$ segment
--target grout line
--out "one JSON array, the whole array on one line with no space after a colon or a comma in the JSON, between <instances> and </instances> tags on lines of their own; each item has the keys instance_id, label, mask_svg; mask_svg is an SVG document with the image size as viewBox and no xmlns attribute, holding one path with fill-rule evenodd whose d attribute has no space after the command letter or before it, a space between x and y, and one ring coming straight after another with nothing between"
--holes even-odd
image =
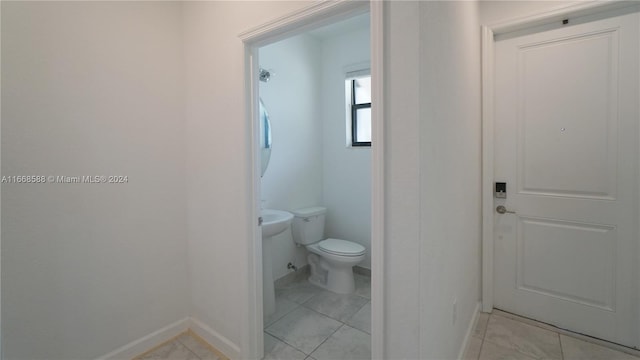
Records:
<instances>
[{"instance_id":1,"label":"grout line","mask_svg":"<svg viewBox=\"0 0 640 360\"><path fill-rule=\"evenodd\" d=\"M323 344L341 328L346 326L352 327L347 324L339 320L335 319L311 309L305 307L305 308L318 314L339 322L341 325L335 330L325 339L318 345L308 354L301 349L300 349L275 335L269 332L265 329L262 331L265 332L277 339L297 350L308 356L309 356ZM353 328L356 330L361 331L366 334L371 335L363 331L359 329Z\"/></svg>"},{"instance_id":2,"label":"grout line","mask_svg":"<svg viewBox=\"0 0 640 360\"><path fill-rule=\"evenodd\" d=\"M314 352L321 346L329 339L340 329L346 325L343 322L341 326L340 326L334 331L324 340L309 353L308 356L312 356L310 355Z\"/></svg>"},{"instance_id":3,"label":"grout line","mask_svg":"<svg viewBox=\"0 0 640 360\"><path fill-rule=\"evenodd\" d=\"M561 333L557 333L558 338L560 346L561 354L561 359L564 360L564 354L562 342L560 334Z\"/></svg>"},{"instance_id":4,"label":"grout line","mask_svg":"<svg viewBox=\"0 0 640 360\"><path fill-rule=\"evenodd\" d=\"M308 310L312 311L320 315L339 322L343 324L343 325L347 325L349 326L345 321L349 319L363 307L367 304L366 303L363 305L347 319L344 321L331 317L330 315L324 314L314 309L308 307L304 305L299 305L301 306Z\"/></svg>"},{"instance_id":5,"label":"grout line","mask_svg":"<svg viewBox=\"0 0 640 360\"><path fill-rule=\"evenodd\" d=\"M304 308L308 308L308 307L304 305L306 304L319 295L320 295L321 292L317 292L319 293L315 294L305 301L299 304L300 305L306 307Z\"/></svg>"},{"instance_id":6,"label":"grout line","mask_svg":"<svg viewBox=\"0 0 640 360\"><path fill-rule=\"evenodd\" d=\"M187 346L179 341L178 342L183 346L184 346L185 349L195 356L196 359L201 360L203 359L200 357L193 351Z\"/></svg>"},{"instance_id":7,"label":"grout line","mask_svg":"<svg viewBox=\"0 0 640 360\"><path fill-rule=\"evenodd\" d=\"M543 329L557 333L576 339L600 346L609 349L625 353L633 356L640 357L640 352L639 350L605 340L558 327L551 324L546 323L495 308L493 314L525 324Z\"/></svg>"},{"instance_id":8,"label":"grout line","mask_svg":"<svg viewBox=\"0 0 640 360\"><path fill-rule=\"evenodd\" d=\"M167 340L166 340L144 352L134 357L133 360L139 360L155 351L160 348L170 343L175 341L181 336L186 333L188 331L184 331L177 335Z\"/></svg>"},{"instance_id":9,"label":"grout line","mask_svg":"<svg viewBox=\"0 0 640 360\"><path fill-rule=\"evenodd\" d=\"M369 301L367 302L365 302L362 306L358 307L358 309L350 316L346 319L345 320L343 323L352 327L354 327L347 323L347 321L351 320L354 316L368 304L371 302ZM370 336L370 333L363 330L361 330L369 334ZM360 330L359 328L358 330Z\"/></svg>"},{"instance_id":10,"label":"grout line","mask_svg":"<svg viewBox=\"0 0 640 360\"><path fill-rule=\"evenodd\" d=\"M343 323L343 326L349 327L349 328L354 330L358 332L361 332L368 336L372 335L370 334L365 331L350 325L346 323Z\"/></svg>"},{"instance_id":11,"label":"grout line","mask_svg":"<svg viewBox=\"0 0 640 360\"><path fill-rule=\"evenodd\" d=\"M350 294L365 300L366 300L351 316L343 321L332 317L326 314L321 313L305 305L324 291L328 291L329 290L318 288L321 290L303 302L299 303L284 296L285 299L297 305L294 309L290 311L263 327L263 334L265 333L271 336L298 351L306 355L305 359L311 357L311 354L315 351L334 335L337 331L345 326L352 328L365 334L371 337L371 334L363 330L351 326L345 322L350 319L359 311L371 301L371 299L355 294ZM299 309L301 307L315 313L333 320L339 322L340 326L335 330L308 354L302 350L266 330L271 326L281 319ZM308 283L315 287L315 285Z\"/></svg>"},{"instance_id":12,"label":"grout line","mask_svg":"<svg viewBox=\"0 0 640 360\"><path fill-rule=\"evenodd\" d=\"M483 346L481 347L484 347L485 342L497 347L515 352L522 356L523 356L528 359L534 359L538 356L537 355L523 352L520 348L516 347L514 348L489 340L485 339L484 341L483 339ZM512 336L508 336L509 339Z\"/></svg>"},{"instance_id":13,"label":"grout line","mask_svg":"<svg viewBox=\"0 0 640 360\"><path fill-rule=\"evenodd\" d=\"M220 360L230 360L229 358L215 347L208 342L190 328L187 330L187 334L210 351L212 353Z\"/></svg>"},{"instance_id":14,"label":"grout line","mask_svg":"<svg viewBox=\"0 0 640 360\"><path fill-rule=\"evenodd\" d=\"M371 330L367 331L356 327L351 324L344 322L344 324L355 329L362 331L371 336ZM366 306L366 304L365 303L359 310L346 320L347 321L351 320L360 310Z\"/></svg>"},{"instance_id":15,"label":"grout line","mask_svg":"<svg viewBox=\"0 0 640 360\"><path fill-rule=\"evenodd\" d=\"M339 322L344 325L345 323L343 321L336 319L333 318L325 314L319 312L313 309L305 307L305 309L309 310L324 317L326 317L332 320Z\"/></svg>"},{"instance_id":16,"label":"grout line","mask_svg":"<svg viewBox=\"0 0 640 360\"><path fill-rule=\"evenodd\" d=\"M482 337L483 343L488 329L490 319L491 319L492 314L489 314L487 317L486 324L483 331L482 332Z\"/></svg>"},{"instance_id":17,"label":"grout line","mask_svg":"<svg viewBox=\"0 0 640 360\"><path fill-rule=\"evenodd\" d=\"M484 340L481 347L481 351L484 347L484 343L488 343L498 348L517 353L519 356L518 358L529 360L534 360L538 359L537 355L533 354L526 353L522 351L518 348L513 348L506 345L500 344L497 343L492 341ZM547 357L543 357L540 359L552 359L548 357ZM489 359L492 360L494 359ZM558 359L561 360L563 359Z\"/></svg>"},{"instance_id":18,"label":"grout line","mask_svg":"<svg viewBox=\"0 0 640 360\"><path fill-rule=\"evenodd\" d=\"M484 347L485 342L484 339L481 342L480 351L479 349L478 353L476 357L476 360L479 360L482 352L482 350Z\"/></svg>"},{"instance_id":19,"label":"grout line","mask_svg":"<svg viewBox=\"0 0 640 360\"><path fill-rule=\"evenodd\" d=\"M190 352L198 359L201 360L201 357L197 354L186 344L181 341L180 338L183 334L184 335L191 337L191 336L189 333L189 331L187 331L177 338L175 340L183 346Z\"/></svg>"},{"instance_id":20,"label":"grout line","mask_svg":"<svg viewBox=\"0 0 640 360\"><path fill-rule=\"evenodd\" d=\"M286 312L277 318L268 323L269 324L265 323L263 325L263 330L272 325L276 322L280 320L289 314L293 312L303 305L294 302L289 300L285 298L285 300L289 301L296 305L292 309Z\"/></svg>"},{"instance_id":21,"label":"grout line","mask_svg":"<svg viewBox=\"0 0 640 360\"><path fill-rule=\"evenodd\" d=\"M307 356L309 356L309 354L306 354L303 350L299 349L292 344L288 343L286 340L282 339L277 336L273 334L268 332L266 330L262 332L265 333L265 332L271 336L285 344L298 351L302 353ZM266 353L265 356L267 355Z\"/></svg>"}]
</instances>

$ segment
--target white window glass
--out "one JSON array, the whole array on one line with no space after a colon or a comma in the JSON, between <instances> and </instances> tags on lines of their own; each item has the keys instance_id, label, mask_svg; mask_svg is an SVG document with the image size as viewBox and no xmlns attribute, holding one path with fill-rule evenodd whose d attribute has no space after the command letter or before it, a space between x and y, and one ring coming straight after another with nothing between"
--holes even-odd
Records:
<instances>
[{"instance_id":1,"label":"white window glass","mask_svg":"<svg viewBox=\"0 0 640 360\"><path fill-rule=\"evenodd\" d=\"M371 103L371 80L370 76L368 77L359 78L355 79L355 104Z\"/></svg>"},{"instance_id":2,"label":"white window glass","mask_svg":"<svg viewBox=\"0 0 640 360\"><path fill-rule=\"evenodd\" d=\"M371 108L363 108L357 110L356 136L357 142L371 142Z\"/></svg>"},{"instance_id":3,"label":"white window glass","mask_svg":"<svg viewBox=\"0 0 640 360\"><path fill-rule=\"evenodd\" d=\"M347 114L347 146L356 147L371 147L371 77L367 69L361 71L353 72L348 74L345 82L345 94Z\"/></svg>"}]
</instances>

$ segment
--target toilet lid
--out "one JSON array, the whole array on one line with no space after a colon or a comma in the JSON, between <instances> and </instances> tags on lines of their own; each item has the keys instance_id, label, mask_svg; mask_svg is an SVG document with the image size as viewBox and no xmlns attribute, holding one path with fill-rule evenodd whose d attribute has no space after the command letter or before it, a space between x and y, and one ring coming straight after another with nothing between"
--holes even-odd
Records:
<instances>
[{"instance_id":1,"label":"toilet lid","mask_svg":"<svg viewBox=\"0 0 640 360\"><path fill-rule=\"evenodd\" d=\"M363 254L366 250L364 246L353 242L344 240L330 238L319 242L318 245L321 250L331 254L349 256L357 256Z\"/></svg>"}]
</instances>

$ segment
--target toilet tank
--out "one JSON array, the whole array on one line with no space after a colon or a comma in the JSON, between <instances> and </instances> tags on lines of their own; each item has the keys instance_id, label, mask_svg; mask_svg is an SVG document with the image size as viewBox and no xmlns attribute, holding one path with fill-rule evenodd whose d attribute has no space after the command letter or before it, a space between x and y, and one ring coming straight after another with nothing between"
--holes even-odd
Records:
<instances>
[{"instance_id":1,"label":"toilet tank","mask_svg":"<svg viewBox=\"0 0 640 360\"><path fill-rule=\"evenodd\" d=\"M295 242L301 245L309 245L324 239L324 231L326 208L322 207L311 207L293 210L294 218L292 224L292 235Z\"/></svg>"}]
</instances>

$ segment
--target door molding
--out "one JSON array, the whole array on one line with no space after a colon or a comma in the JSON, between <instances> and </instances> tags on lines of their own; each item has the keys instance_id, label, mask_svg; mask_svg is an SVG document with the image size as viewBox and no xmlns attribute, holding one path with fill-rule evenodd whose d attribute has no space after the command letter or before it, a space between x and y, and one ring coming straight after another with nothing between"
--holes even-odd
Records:
<instances>
[{"instance_id":1,"label":"door molding","mask_svg":"<svg viewBox=\"0 0 640 360\"><path fill-rule=\"evenodd\" d=\"M258 51L260 47L306 31L360 14L370 12L372 96L372 162L371 167L372 193L371 224L372 290L372 359L384 359L384 276L384 178L384 93L383 89L384 13L385 6L383 1L360 1L338 0L336 1L323 1L258 26L238 35L244 44L245 102L245 119L247 127L245 141L250 150L247 160L248 171L247 188L249 194L247 206L249 217L245 222L250 229L247 258L248 268L248 300L242 327L242 339L243 359L260 359L263 355L262 249L261 231L257 223L260 211L260 160L258 112L259 112L258 75L259 64Z\"/></svg>"},{"instance_id":2,"label":"door molding","mask_svg":"<svg viewBox=\"0 0 640 360\"><path fill-rule=\"evenodd\" d=\"M482 312L489 312L493 311L494 297L494 262L493 258L494 244L494 211L493 207L494 155L494 73L495 62L494 55L495 36L511 32L549 24L566 19L590 15L627 7L637 7L637 4L621 1L585 1L553 8L547 11L483 26L481 30L482 36L482 146L482 283ZM637 342L640 346L640 338Z\"/></svg>"}]
</instances>

